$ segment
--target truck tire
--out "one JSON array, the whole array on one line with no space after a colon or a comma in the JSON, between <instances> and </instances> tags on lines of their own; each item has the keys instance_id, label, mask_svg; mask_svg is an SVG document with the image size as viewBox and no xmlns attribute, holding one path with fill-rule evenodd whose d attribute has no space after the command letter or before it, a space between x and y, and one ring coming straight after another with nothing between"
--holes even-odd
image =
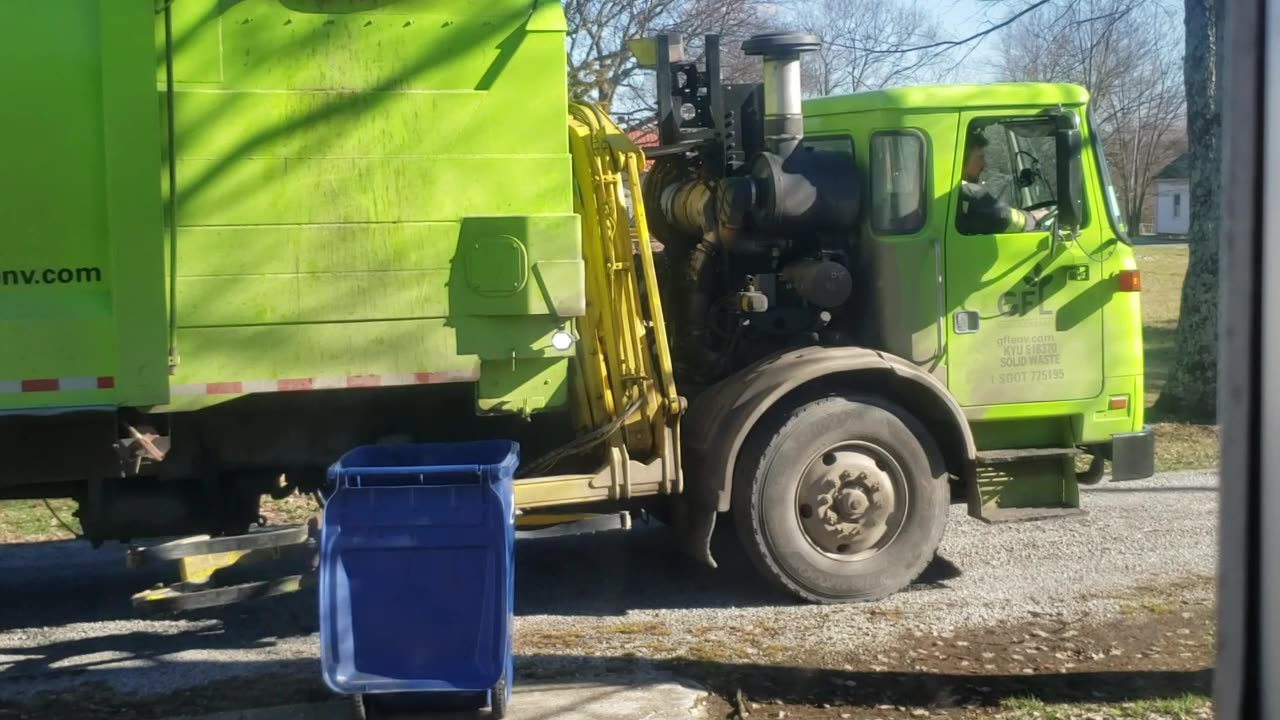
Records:
<instances>
[{"instance_id":1,"label":"truck tire","mask_svg":"<svg viewBox=\"0 0 1280 720\"><path fill-rule=\"evenodd\" d=\"M888 402L859 397L826 397L765 417L747 439L736 466L732 508L740 540L756 567L775 585L804 600L820 603L874 601L902 589L918 577L935 555L945 528L949 503L948 477L935 443L916 418Z\"/></svg>"}]
</instances>

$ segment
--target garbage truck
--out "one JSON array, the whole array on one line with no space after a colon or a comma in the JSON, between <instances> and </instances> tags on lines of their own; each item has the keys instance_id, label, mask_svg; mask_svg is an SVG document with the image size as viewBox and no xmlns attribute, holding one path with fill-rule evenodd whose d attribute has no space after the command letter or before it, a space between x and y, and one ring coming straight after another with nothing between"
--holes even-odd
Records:
<instances>
[{"instance_id":1,"label":"garbage truck","mask_svg":"<svg viewBox=\"0 0 1280 720\"><path fill-rule=\"evenodd\" d=\"M555 0L54 0L0 5L5 173L0 178L0 499L73 498L84 537L94 543L202 536L192 547L227 559L269 544L274 528L258 528L262 498L302 493L325 499L325 468L349 448L371 443L511 438L524 448L515 494L522 524L642 511L669 524L686 553L714 567L710 539L717 523L736 534L765 581L809 602L873 601L908 586L936 554L953 501L988 523L1081 513L1079 484L1150 476L1154 441L1144 422L1140 279L1084 89L1056 83L903 87L806 100L799 66L816 39L792 32L754 36L741 49L758 60L762 83L723 82L719 38L642 37L630 49L654 74L657 145L638 149L601 108L568 97L565 14ZM234 589L210 587L208 566L165 597L242 598ZM966 222L973 181L1006 224L976 230ZM986 162L980 179L965 168L976 145Z\"/></svg>"}]
</instances>

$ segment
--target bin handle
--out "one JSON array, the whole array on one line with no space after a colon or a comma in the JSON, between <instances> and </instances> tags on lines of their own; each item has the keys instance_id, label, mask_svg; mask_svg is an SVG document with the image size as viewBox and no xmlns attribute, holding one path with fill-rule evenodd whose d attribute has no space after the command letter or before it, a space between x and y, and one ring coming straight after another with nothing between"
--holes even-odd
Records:
<instances>
[{"instance_id":1,"label":"bin handle","mask_svg":"<svg viewBox=\"0 0 1280 720\"><path fill-rule=\"evenodd\" d=\"M482 466L476 464L446 465L408 468L402 467L370 467L350 468L343 471L343 484L348 487L364 487L364 477L372 478L393 476L406 477L416 476L418 485L429 485L428 478L438 478L444 476L471 476L470 481L465 483L460 482L440 483L440 485L458 485L478 483L483 477ZM415 484L406 482L405 486Z\"/></svg>"}]
</instances>

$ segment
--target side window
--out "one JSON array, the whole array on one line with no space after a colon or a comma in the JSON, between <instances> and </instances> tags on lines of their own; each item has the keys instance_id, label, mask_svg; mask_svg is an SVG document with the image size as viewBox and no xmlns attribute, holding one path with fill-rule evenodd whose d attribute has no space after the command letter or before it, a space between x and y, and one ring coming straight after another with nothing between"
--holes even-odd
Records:
<instances>
[{"instance_id":1,"label":"side window","mask_svg":"<svg viewBox=\"0 0 1280 720\"><path fill-rule=\"evenodd\" d=\"M926 144L923 135L913 131L884 131L872 133L870 144L870 224L875 233L890 235L914 233L925 227L927 204Z\"/></svg>"},{"instance_id":2,"label":"side window","mask_svg":"<svg viewBox=\"0 0 1280 720\"><path fill-rule=\"evenodd\" d=\"M1005 125L999 122L993 122L983 125L978 120L971 125L969 137L972 143L972 135L979 135L986 140L985 157L979 179L989 193L999 201L1014 207L1019 206L1014 184L1015 167L1014 158L1017 151L1010 148L1010 137ZM966 157L973 150L966 148ZM973 178L966 177L967 181Z\"/></svg>"},{"instance_id":3,"label":"side window","mask_svg":"<svg viewBox=\"0 0 1280 720\"><path fill-rule=\"evenodd\" d=\"M957 207L956 225L962 234L982 234L1036 232L1047 230L1056 212L1058 158L1056 154L1055 122L1041 114L1032 116L980 118L971 122L964 137L960 195ZM1087 225L1088 213L1086 206L1083 224Z\"/></svg>"}]
</instances>

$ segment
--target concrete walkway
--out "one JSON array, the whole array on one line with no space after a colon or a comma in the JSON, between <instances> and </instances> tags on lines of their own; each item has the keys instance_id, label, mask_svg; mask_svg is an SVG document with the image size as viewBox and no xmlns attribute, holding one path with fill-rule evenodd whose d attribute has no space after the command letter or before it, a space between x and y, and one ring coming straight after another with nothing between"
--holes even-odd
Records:
<instances>
[{"instance_id":1,"label":"concrete walkway","mask_svg":"<svg viewBox=\"0 0 1280 720\"><path fill-rule=\"evenodd\" d=\"M610 676L607 684L585 683L540 683L516 684L506 718L515 720L705 720L707 693L669 675L655 674ZM172 720L352 720L356 717L351 700L342 698L330 702L254 709L180 718ZM490 716L486 710L472 713L448 713L406 717L428 717L432 720L479 720Z\"/></svg>"}]
</instances>

